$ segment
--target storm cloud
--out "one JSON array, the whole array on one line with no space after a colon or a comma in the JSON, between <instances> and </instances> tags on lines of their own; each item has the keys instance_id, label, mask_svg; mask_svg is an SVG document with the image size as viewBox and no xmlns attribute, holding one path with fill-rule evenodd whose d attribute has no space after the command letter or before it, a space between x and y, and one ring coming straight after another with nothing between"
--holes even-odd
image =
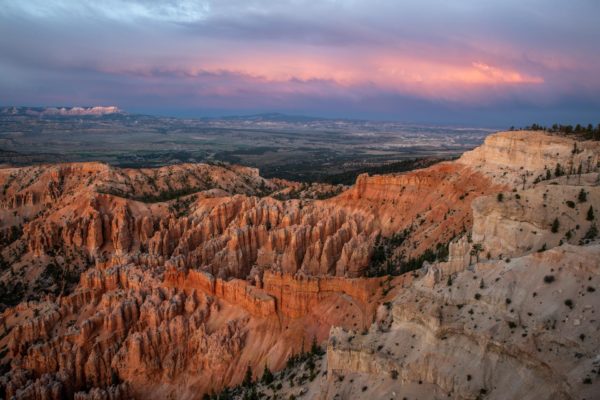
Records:
<instances>
[{"instance_id":1,"label":"storm cloud","mask_svg":"<svg viewBox=\"0 0 600 400\"><path fill-rule=\"evenodd\" d=\"M231 0L208 1L106 0L101 2L88 0L4 0L0 9L0 102L4 105L116 105L132 111L191 116L277 111L309 115L391 119L421 122L511 124L538 122L596 122L600 117L600 27L596 20L600 14L600 3L593 0L474 1L402 0L253 1Z\"/></svg>"}]
</instances>

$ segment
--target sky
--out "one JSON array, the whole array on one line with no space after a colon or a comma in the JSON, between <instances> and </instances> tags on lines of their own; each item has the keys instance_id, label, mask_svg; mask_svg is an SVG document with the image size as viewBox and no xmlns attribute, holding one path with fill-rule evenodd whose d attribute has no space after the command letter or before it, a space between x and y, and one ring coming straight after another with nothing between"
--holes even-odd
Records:
<instances>
[{"instance_id":1,"label":"sky","mask_svg":"<svg viewBox=\"0 0 600 400\"><path fill-rule=\"evenodd\" d=\"M0 105L47 106L114 105L131 112L190 117L249 114L271 112L328 117L379 119L424 123L502 126L553 122L576 123L600 123L600 1L594 0L270 0L0 0Z\"/></svg>"}]
</instances>

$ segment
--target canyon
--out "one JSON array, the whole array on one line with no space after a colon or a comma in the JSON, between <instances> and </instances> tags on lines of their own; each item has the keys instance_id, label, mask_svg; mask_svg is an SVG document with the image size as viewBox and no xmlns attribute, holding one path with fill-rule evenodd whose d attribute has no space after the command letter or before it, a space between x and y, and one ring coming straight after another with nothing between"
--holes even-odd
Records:
<instances>
[{"instance_id":1,"label":"canyon","mask_svg":"<svg viewBox=\"0 0 600 400\"><path fill-rule=\"evenodd\" d=\"M477 148L456 159L405 173L359 176L352 187L322 184L302 185L281 179L264 179L255 168L223 164L179 164L157 168L126 169L95 162L0 168L0 292L2 309L0 335L0 390L4 399L52 399L201 398L241 384L249 370L254 380L268 367L283 384L257 386L272 397L338 398L593 398L600 388L599 321L600 246L596 224L600 209L600 143L540 132L514 131L492 134ZM310 350L311 343L324 344L327 353L317 363L323 372L299 383L290 375L289 360Z\"/></svg>"}]
</instances>

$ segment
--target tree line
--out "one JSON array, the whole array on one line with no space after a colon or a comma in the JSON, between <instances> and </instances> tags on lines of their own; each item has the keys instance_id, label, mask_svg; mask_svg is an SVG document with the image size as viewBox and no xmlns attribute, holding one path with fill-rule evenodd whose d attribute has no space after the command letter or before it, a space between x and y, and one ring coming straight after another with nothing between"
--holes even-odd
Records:
<instances>
[{"instance_id":1,"label":"tree line","mask_svg":"<svg viewBox=\"0 0 600 400\"><path fill-rule=\"evenodd\" d=\"M591 124L584 125L580 124L572 125L554 124L550 126L546 126L535 123L521 128L516 128L512 125L509 130L513 131L516 130L521 130L544 131L554 133L559 133L565 135L578 135L590 140L600 140L600 123L595 126Z\"/></svg>"}]
</instances>

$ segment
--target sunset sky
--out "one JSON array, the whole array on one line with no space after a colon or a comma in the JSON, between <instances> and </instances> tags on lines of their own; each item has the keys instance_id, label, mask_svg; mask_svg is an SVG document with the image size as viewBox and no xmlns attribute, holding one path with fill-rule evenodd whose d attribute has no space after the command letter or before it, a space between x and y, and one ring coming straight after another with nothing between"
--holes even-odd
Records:
<instances>
[{"instance_id":1,"label":"sunset sky","mask_svg":"<svg viewBox=\"0 0 600 400\"><path fill-rule=\"evenodd\" d=\"M411 122L455 123L499 126L537 122L600 122L600 0L506 0L500 1L448 0L270 0L164 0L0 0L0 105L116 105L128 111L180 116L208 116L270 112L336 117L387 119Z\"/></svg>"}]
</instances>

